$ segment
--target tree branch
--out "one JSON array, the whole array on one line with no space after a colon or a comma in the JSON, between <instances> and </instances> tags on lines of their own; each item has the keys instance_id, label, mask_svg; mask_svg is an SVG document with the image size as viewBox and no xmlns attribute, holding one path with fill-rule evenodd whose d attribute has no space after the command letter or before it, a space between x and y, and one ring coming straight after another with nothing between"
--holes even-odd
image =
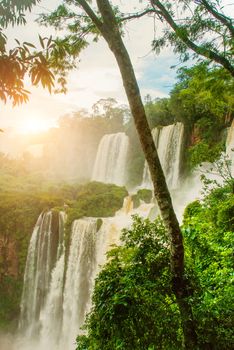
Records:
<instances>
[{"instance_id":1,"label":"tree branch","mask_svg":"<svg viewBox=\"0 0 234 350\"><path fill-rule=\"evenodd\" d=\"M233 38L234 36L234 28L232 24L232 20L228 17L222 14L215 10L215 8L208 3L209 2L205 0L201 0L201 1L203 5L207 10L210 13L223 24L228 28Z\"/></svg>"},{"instance_id":2,"label":"tree branch","mask_svg":"<svg viewBox=\"0 0 234 350\"><path fill-rule=\"evenodd\" d=\"M134 14L130 14L127 16L122 18L121 21L124 21L133 19L137 19L146 15L147 14L154 13L154 15L156 11L154 10L156 9L146 9L145 11L136 13ZM159 14L161 14L159 10L158 13Z\"/></svg>"},{"instance_id":3,"label":"tree branch","mask_svg":"<svg viewBox=\"0 0 234 350\"><path fill-rule=\"evenodd\" d=\"M93 22L102 34L102 30L103 24L92 9L87 2L88 1L82 0L76 0L76 1L83 9Z\"/></svg>"},{"instance_id":4,"label":"tree branch","mask_svg":"<svg viewBox=\"0 0 234 350\"><path fill-rule=\"evenodd\" d=\"M234 68L231 64L225 57L220 55L213 51L204 47L200 46L196 44L192 41L190 40L186 31L181 29L181 27L177 25L170 14L161 2L157 0L151 0L151 3L153 7L155 7L160 10L161 14L167 22L175 32L177 36L181 40L192 50L199 55L201 55L209 59L211 59L217 63L222 65L225 69L229 71L232 76L234 77Z\"/></svg>"}]
</instances>

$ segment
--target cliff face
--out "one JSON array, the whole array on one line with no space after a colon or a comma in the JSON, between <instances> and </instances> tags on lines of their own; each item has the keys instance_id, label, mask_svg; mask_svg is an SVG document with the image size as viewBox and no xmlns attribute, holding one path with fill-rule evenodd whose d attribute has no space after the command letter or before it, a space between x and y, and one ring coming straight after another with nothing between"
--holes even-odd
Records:
<instances>
[{"instance_id":1,"label":"cliff face","mask_svg":"<svg viewBox=\"0 0 234 350\"><path fill-rule=\"evenodd\" d=\"M0 282L4 277L9 276L17 279L19 274L19 261L17 251L17 245L16 241L12 238L8 236L1 236L0 234Z\"/></svg>"}]
</instances>

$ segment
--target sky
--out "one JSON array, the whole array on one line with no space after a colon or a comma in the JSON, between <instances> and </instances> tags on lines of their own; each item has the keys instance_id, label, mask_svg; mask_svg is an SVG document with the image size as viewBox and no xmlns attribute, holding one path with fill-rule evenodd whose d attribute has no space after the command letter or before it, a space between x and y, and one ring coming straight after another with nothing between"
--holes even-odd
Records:
<instances>
[{"instance_id":1,"label":"sky","mask_svg":"<svg viewBox=\"0 0 234 350\"><path fill-rule=\"evenodd\" d=\"M80 61L77 69L71 72L68 77L68 91L66 95L63 94L51 95L40 87L25 86L31 91L30 99L28 103L12 108L10 101L5 105L0 101L0 123L1 127L8 131L8 128L15 128L20 132L31 132L35 129L43 130L57 125L58 118L83 108L91 110L92 105L100 99L110 97L114 98L121 104L127 102L120 75L117 65L113 56L103 39L99 39L98 43L91 43L88 48L83 51L80 57ZM129 52L135 71L140 88L143 97L150 93L152 98L167 97L175 82L176 70L169 67L179 64L179 60L170 49L164 50L158 57L151 51L151 43L154 36L161 32L160 22L155 28L152 18L141 18L140 20L132 21L126 25L126 32L124 37L124 41ZM8 37L13 44L15 38L34 43L38 43L38 32L42 36L48 36L52 34L57 34L50 28L40 27L34 22L40 12L47 12L54 9L62 1L58 0L41 0L40 5L35 6L32 11L27 17L27 26L11 28L7 30ZM138 0L112 0L113 3L120 5L122 11L131 12L140 6Z\"/></svg>"},{"instance_id":2,"label":"sky","mask_svg":"<svg viewBox=\"0 0 234 350\"><path fill-rule=\"evenodd\" d=\"M103 39L96 43L91 43L89 47L83 51L80 57L80 62L77 69L71 72L68 77L68 91L66 95L63 94L51 95L40 87L36 88L29 85L27 87L31 92L30 99L28 103L16 107L12 107L11 103L4 104L0 101L0 124L2 129L15 128L20 132L32 131L33 127L41 130L46 129L50 126L56 126L58 118L64 115L83 108L91 110L92 105L100 99L111 97L116 99L120 103L127 103L120 76L116 62ZM127 48L133 63L140 88L142 96L149 94L154 98L167 96L174 83L176 72L169 67L179 62L169 49L157 56L151 51L151 43L154 33L154 23L150 18L133 21L126 26L126 33L124 39ZM31 14L27 15L27 22L26 26L15 27L7 30L8 37L13 44L15 38L34 43L38 43L38 32L42 36L48 36L53 33L53 29L40 27L35 23L35 19L39 13L53 9L62 1L56 0L42 0L39 6L34 7ZM126 12L131 12L135 5L139 5L139 0L133 0L123 1L115 0ZM156 30L160 31L160 27Z\"/></svg>"}]
</instances>

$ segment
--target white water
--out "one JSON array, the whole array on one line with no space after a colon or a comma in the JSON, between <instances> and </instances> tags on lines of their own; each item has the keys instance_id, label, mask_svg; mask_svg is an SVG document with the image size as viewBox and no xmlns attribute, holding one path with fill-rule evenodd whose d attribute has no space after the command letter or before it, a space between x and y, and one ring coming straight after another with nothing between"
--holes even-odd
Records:
<instances>
[{"instance_id":1,"label":"white water","mask_svg":"<svg viewBox=\"0 0 234 350\"><path fill-rule=\"evenodd\" d=\"M24 350L33 348L37 349L53 349L59 336L61 325L62 306L63 294L63 287L65 259L64 236L64 226L65 214L61 212L58 217L59 223L59 227L58 231L52 231L52 225L53 215L51 211L40 215L35 227L30 241L24 277L24 285L21 303L21 312L19 326L19 330L22 336L17 342L16 348ZM39 343L41 347L37 347Z\"/></svg>"},{"instance_id":2,"label":"white water","mask_svg":"<svg viewBox=\"0 0 234 350\"><path fill-rule=\"evenodd\" d=\"M97 229L96 228L96 219L81 219L75 221L73 224L72 233L72 237L68 261L64 293L63 308L63 320L62 335L66 336L64 347L70 349L78 333L78 332L84 321L85 314L88 309L90 301L90 294L92 289L93 275L93 271L95 267L95 237Z\"/></svg>"},{"instance_id":3,"label":"white water","mask_svg":"<svg viewBox=\"0 0 234 350\"><path fill-rule=\"evenodd\" d=\"M98 181L106 183L112 183L120 186L125 184L125 173L127 157L129 140L125 133L119 132L120 133L104 135L100 142L97 153L92 176L92 181Z\"/></svg>"},{"instance_id":4,"label":"white water","mask_svg":"<svg viewBox=\"0 0 234 350\"><path fill-rule=\"evenodd\" d=\"M21 304L21 314L19 326L22 329L26 328L28 333L31 335L37 332L39 316L41 307L45 304L45 296L47 293L49 287L49 283L51 268L51 227L52 213L48 212L43 215L40 215L33 232L29 247L24 277L24 286Z\"/></svg>"},{"instance_id":5,"label":"white water","mask_svg":"<svg viewBox=\"0 0 234 350\"><path fill-rule=\"evenodd\" d=\"M52 270L46 267L52 258L48 252L52 252L43 242L47 236L47 242L51 248L54 237L51 230L52 212L40 216L33 232L29 247L27 262L25 271L24 288L22 299L22 306L20 334L13 348L15 350L43 350L47 349L54 350L75 350L75 341L77 334L82 332L81 327L84 322L85 317L91 306L91 295L93 290L95 278L106 259L106 252L115 244L119 244L121 230L131 225L132 219L131 215L138 213L144 218L148 216L153 205L142 204L139 208L134 210L131 198L127 197L124 201L123 208L117 212L114 217L102 218L101 227L97 231L97 218L85 218L73 221L71 239L67 262L67 267L65 272L65 251L63 239L64 213L60 213L60 225L56 261ZM37 309L34 305L31 295L24 292L29 290L35 295L35 287L39 274L44 276L43 279L49 281L49 288L44 290L44 299L37 299ZM48 258L43 265L33 263L40 253ZM25 319L26 311L31 315ZM37 283L36 291L39 287Z\"/></svg>"},{"instance_id":6,"label":"white water","mask_svg":"<svg viewBox=\"0 0 234 350\"><path fill-rule=\"evenodd\" d=\"M178 123L170 125L160 128L156 128L152 130L153 137L158 153L159 157L166 179L169 189L175 189L179 186L180 172L180 161L184 132L184 127L182 123ZM145 164L142 183L141 188L152 188L152 183L149 171L148 165L145 161Z\"/></svg>"}]
</instances>

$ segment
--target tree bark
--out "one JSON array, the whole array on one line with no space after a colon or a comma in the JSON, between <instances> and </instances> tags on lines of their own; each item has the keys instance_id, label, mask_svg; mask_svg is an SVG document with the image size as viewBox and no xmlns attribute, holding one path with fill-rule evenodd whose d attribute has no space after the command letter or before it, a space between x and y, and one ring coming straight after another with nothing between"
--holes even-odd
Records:
<instances>
[{"instance_id":1,"label":"tree bark","mask_svg":"<svg viewBox=\"0 0 234 350\"><path fill-rule=\"evenodd\" d=\"M131 61L120 34L118 24L110 4L108 0L97 0L97 4L102 18L102 23L98 18L94 19L94 13L92 13L92 17L105 40L108 44L116 59L121 73L123 83L138 134L149 168L154 188L154 193L157 200L164 223L167 230L170 242L171 258L171 268L173 279L173 285L181 315L183 327L185 343L185 348L190 349L195 349L197 340L191 308L187 301L187 290L186 280L184 277L184 249L182 236L178 221L173 208L172 202L165 178L159 159L158 155L147 120L139 89ZM77 0L89 16L91 10L86 1L82 0Z\"/></svg>"}]
</instances>

